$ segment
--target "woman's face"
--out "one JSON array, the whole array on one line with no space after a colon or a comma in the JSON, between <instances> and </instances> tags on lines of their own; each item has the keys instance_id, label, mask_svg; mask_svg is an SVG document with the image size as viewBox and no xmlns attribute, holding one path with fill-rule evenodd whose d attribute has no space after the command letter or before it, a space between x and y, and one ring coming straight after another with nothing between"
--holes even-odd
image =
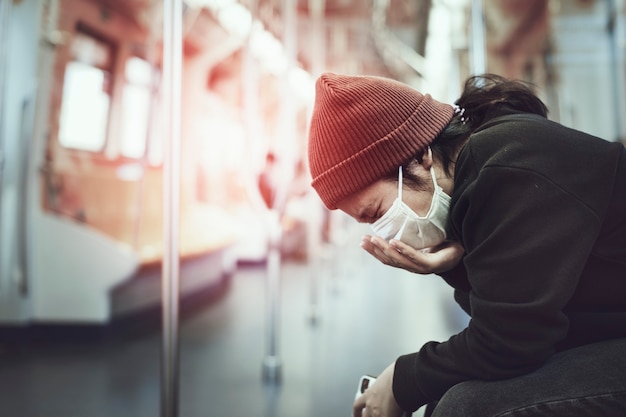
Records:
<instances>
[{"instance_id":1,"label":"woman's face","mask_svg":"<svg viewBox=\"0 0 626 417\"><path fill-rule=\"evenodd\" d=\"M377 220L390 208L394 201L398 196L398 182L385 179L381 179L340 201L336 207L352 217L359 222L371 224ZM425 216L430 207L433 195L434 188L429 171L423 170L415 174L420 178L425 181L424 184L429 184L425 190L416 190L411 188L404 184L402 195L402 200L416 213L420 216Z\"/></svg>"}]
</instances>

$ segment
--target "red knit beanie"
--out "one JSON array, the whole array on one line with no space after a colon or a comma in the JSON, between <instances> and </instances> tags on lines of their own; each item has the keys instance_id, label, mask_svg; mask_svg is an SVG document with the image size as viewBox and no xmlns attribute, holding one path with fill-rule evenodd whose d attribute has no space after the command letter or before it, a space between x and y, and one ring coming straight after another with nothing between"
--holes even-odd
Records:
<instances>
[{"instance_id":1,"label":"red knit beanie","mask_svg":"<svg viewBox=\"0 0 626 417\"><path fill-rule=\"evenodd\" d=\"M453 115L453 107L435 100L428 94L424 95L409 86L390 79L372 76L351 76L325 73L316 81L316 94L309 135L308 155L313 187L329 209L335 209L339 201L397 170L399 166L425 151L428 146L450 121Z\"/></svg>"}]
</instances>

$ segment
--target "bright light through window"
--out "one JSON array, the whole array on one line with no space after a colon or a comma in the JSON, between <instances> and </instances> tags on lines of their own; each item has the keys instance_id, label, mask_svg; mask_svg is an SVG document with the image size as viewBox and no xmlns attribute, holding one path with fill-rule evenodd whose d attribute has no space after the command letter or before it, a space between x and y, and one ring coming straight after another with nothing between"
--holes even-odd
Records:
<instances>
[{"instance_id":1,"label":"bright light through window","mask_svg":"<svg viewBox=\"0 0 626 417\"><path fill-rule=\"evenodd\" d=\"M60 119L59 141L63 146L90 151L100 151L105 144L107 123L110 101L109 95L105 92L106 72L98 68L79 62L74 61L67 64L63 90L63 98Z\"/></svg>"}]
</instances>

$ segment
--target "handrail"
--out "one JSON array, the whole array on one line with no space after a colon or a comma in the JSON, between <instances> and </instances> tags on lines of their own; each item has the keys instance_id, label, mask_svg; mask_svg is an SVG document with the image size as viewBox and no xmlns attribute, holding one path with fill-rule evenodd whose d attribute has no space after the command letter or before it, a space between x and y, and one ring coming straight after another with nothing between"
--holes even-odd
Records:
<instances>
[{"instance_id":1,"label":"handrail","mask_svg":"<svg viewBox=\"0 0 626 417\"><path fill-rule=\"evenodd\" d=\"M182 56L182 0L164 0L163 23L163 93L164 136L163 203L164 214L163 229L164 246L162 270L162 321L161 417L177 417L179 398L179 337L178 333L179 307L179 236L180 164L181 102Z\"/></svg>"}]
</instances>

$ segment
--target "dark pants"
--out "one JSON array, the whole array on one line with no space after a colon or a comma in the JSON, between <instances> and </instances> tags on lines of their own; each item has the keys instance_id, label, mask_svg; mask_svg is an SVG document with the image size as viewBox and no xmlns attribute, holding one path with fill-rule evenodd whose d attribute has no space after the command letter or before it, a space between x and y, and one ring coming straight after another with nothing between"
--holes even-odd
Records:
<instances>
[{"instance_id":1,"label":"dark pants","mask_svg":"<svg viewBox=\"0 0 626 417\"><path fill-rule=\"evenodd\" d=\"M552 416L567 417L626 417L626 339L619 339L584 346L558 353L541 368L529 374L502 381L469 381L458 384L447 391L437 404L429 404L425 413L425 417L548 417Z\"/></svg>"}]
</instances>

